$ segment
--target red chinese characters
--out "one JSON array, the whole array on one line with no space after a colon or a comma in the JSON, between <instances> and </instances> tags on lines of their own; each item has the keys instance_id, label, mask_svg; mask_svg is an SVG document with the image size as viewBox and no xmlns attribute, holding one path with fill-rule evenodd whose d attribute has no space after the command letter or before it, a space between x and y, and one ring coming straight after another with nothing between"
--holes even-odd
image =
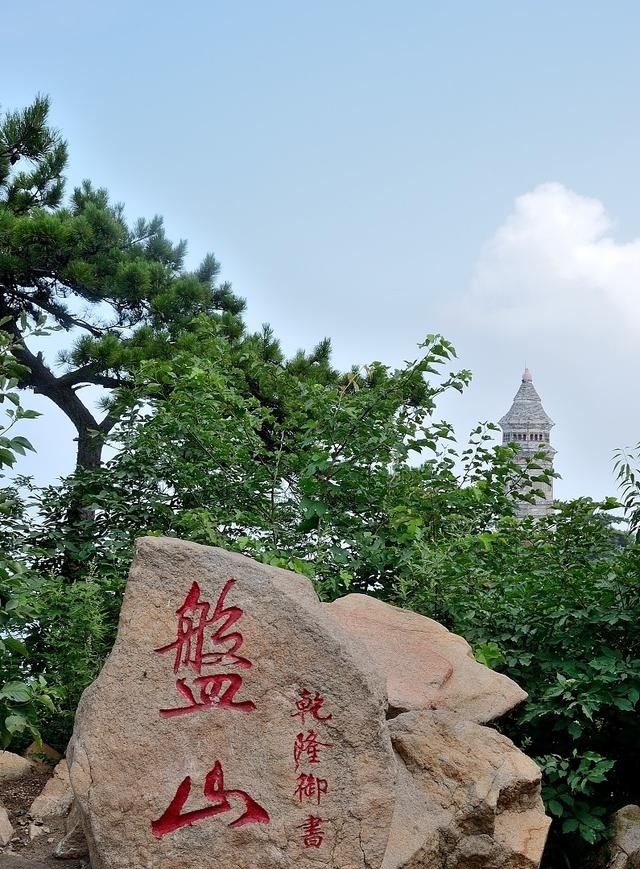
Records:
<instances>
[{"instance_id":1,"label":"red chinese characters","mask_svg":"<svg viewBox=\"0 0 640 869\"><path fill-rule=\"evenodd\" d=\"M176 612L178 618L176 640L155 650L159 655L174 651L174 674L190 669L195 676L189 685L186 675L176 679L176 689L187 704L160 710L161 717L173 717L218 707L244 712L255 711L256 705L250 700L235 700L236 695L243 685L243 679L238 672L215 672L218 668L229 667L247 669L252 668L252 662L238 653L244 641L237 626L244 613L240 607L225 605L227 595L235 583L235 579L228 579L214 607L208 602L201 599L200 585L194 581L183 603Z\"/></svg>"},{"instance_id":2,"label":"red chinese characters","mask_svg":"<svg viewBox=\"0 0 640 869\"><path fill-rule=\"evenodd\" d=\"M314 766L321 764L324 752L331 749L334 745L321 738L315 728L309 728L296 735L293 745L293 754L294 770L298 774L294 794L299 803L314 803L319 807L324 797L328 795L330 790L329 781L306 770L302 769L303 765ZM319 692L313 692L304 687L299 693L299 697L295 704L295 711L291 713L291 718L299 718L304 726L308 717L320 725L318 729L322 732L323 728L333 717L331 713L323 713L324 699ZM310 815L299 827L302 831L302 844L304 848L321 848L326 835L323 826L328 820L315 815Z\"/></svg>"},{"instance_id":3,"label":"red chinese characters","mask_svg":"<svg viewBox=\"0 0 640 869\"><path fill-rule=\"evenodd\" d=\"M328 793L328 783L326 779L321 779L309 774L302 773L298 776L295 794L301 803L303 799L310 800L315 800L319 806L322 796Z\"/></svg>"},{"instance_id":4,"label":"red chinese characters","mask_svg":"<svg viewBox=\"0 0 640 869\"><path fill-rule=\"evenodd\" d=\"M322 828L322 824L326 823L325 819L315 816L310 816L298 827L303 830L303 844L305 848L320 848L324 840L325 833Z\"/></svg>"},{"instance_id":5,"label":"red chinese characters","mask_svg":"<svg viewBox=\"0 0 640 869\"><path fill-rule=\"evenodd\" d=\"M203 788L203 794L210 804L203 808L186 811L182 811L191 792L192 781L188 775L179 785L173 799L163 814L150 825L155 838L160 838L185 826L189 826L199 821L233 810L230 799L236 799L244 803L245 811L235 820L226 826L236 828L252 823L268 824L270 820L269 814L245 791L233 789L225 790L223 770L220 762L216 761L214 767L206 776Z\"/></svg>"},{"instance_id":6,"label":"red chinese characters","mask_svg":"<svg viewBox=\"0 0 640 869\"><path fill-rule=\"evenodd\" d=\"M311 729L307 731L306 735L300 732L296 737L293 748L294 765L297 772L300 767L300 762L304 757L309 764L316 764L320 763L319 753L321 748L331 748L332 744L320 742L315 731Z\"/></svg>"},{"instance_id":7,"label":"red chinese characters","mask_svg":"<svg viewBox=\"0 0 640 869\"><path fill-rule=\"evenodd\" d=\"M324 704L324 700L318 692L315 692L315 696L305 688L300 693L300 698L296 703L296 712L292 713L290 717L300 717L303 725L305 724L306 715L310 715L316 722L325 722L332 719L332 714L321 716L320 711Z\"/></svg>"},{"instance_id":8,"label":"red chinese characters","mask_svg":"<svg viewBox=\"0 0 640 869\"><path fill-rule=\"evenodd\" d=\"M246 670L252 667L252 662L239 653L244 641L242 634L238 629L244 611L238 606L225 605L227 597L236 582L230 578L225 584L214 606L202 599L200 585L194 581L183 603L176 612L178 618L175 641L154 650L158 654L174 653L173 672L180 675L176 680L176 688L187 705L158 710L161 717L170 718L215 707L251 712L257 708L251 700L235 700L236 693L244 686L241 674L224 668ZM252 823L270 824L269 813L245 790L225 788L222 764L217 759L214 766L206 775L202 793L207 803L203 807L184 810L192 790L192 780L190 776L183 778L168 806L160 817L150 823L153 836L159 839L184 827L243 807L242 813L227 826L234 829Z\"/></svg>"}]
</instances>

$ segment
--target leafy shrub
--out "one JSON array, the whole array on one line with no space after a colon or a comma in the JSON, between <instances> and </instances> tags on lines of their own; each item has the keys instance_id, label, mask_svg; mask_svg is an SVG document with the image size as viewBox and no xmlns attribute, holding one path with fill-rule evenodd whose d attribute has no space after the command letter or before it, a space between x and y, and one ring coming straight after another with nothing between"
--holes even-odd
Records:
<instances>
[{"instance_id":1,"label":"leafy shrub","mask_svg":"<svg viewBox=\"0 0 640 869\"><path fill-rule=\"evenodd\" d=\"M537 757L544 773L544 795L550 814L555 817L551 846L571 854L582 854L580 840L594 845L606 834L606 817L612 810L639 799L640 750L637 709L640 692L640 546L611 527L611 512L619 505L613 500L597 503L584 499L557 505L557 510L541 520L500 520L493 531L457 537L432 548L425 573L431 578L428 586L418 580L403 600L423 613L437 617L472 643L479 659L514 678L529 693L529 699L502 727L529 754Z\"/></svg>"},{"instance_id":2,"label":"leafy shrub","mask_svg":"<svg viewBox=\"0 0 640 869\"><path fill-rule=\"evenodd\" d=\"M0 748L7 748L14 739L40 737L37 725L41 708L55 712L51 691L42 672L29 673L26 663L28 651L23 641L27 626L36 618L31 596L38 580L21 559L19 551L14 557L15 542L24 540L28 521L16 490L11 486L0 491L0 524L3 540L0 549ZM15 343L5 332L0 331L0 404L5 405L6 422L0 426L0 478L4 469L13 467L18 456L33 448L24 436L8 436L14 425L23 420L36 418L39 414L22 407L17 387L24 369L14 357ZM43 322L38 322L30 334L45 335ZM25 316L23 326L26 332L27 324Z\"/></svg>"}]
</instances>

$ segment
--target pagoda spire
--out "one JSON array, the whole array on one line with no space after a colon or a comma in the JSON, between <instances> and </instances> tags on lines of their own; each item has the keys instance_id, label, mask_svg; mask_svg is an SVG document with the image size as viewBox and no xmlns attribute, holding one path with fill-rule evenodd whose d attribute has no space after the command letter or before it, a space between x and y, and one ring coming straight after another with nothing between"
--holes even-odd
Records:
<instances>
[{"instance_id":1,"label":"pagoda spire","mask_svg":"<svg viewBox=\"0 0 640 869\"><path fill-rule=\"evenodd\" d=\"M503 444L516 443L520 448L516 461L523 468L534 458L536 453L544 452L544 458L535 462L545 470L553 470L553 461L556 451L550 443L550 430L555 425L544 409L540 397L533 384L533 379L529 368L525 367L519 388L513 400L510 410L500 419L499 424L503 432ZM546 515L551 509L553 504L553 480L548 483L533 482L531 488L540 489L543 494L532 504L521 502L517 505L516 514L521 517Z\"/></svg>"}]
</instances>

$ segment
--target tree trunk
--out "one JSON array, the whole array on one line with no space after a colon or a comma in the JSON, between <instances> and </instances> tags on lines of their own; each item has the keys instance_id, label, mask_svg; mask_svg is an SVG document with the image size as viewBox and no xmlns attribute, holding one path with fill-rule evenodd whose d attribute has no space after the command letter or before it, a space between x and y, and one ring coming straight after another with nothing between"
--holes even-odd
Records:
<instances>
[{"instance_id":1,"label":"tree trunk","mask_svg":"<svg viewBox=\"0 0 640 869\"><path fill-rule=\"evenodd\" d=\"M67 540L81 539L87 535L91 536L91 523L95 516L95 509L87 504L82 495L80 489L72 489L72 496L67 506L66 515ZM75 471L94 471L100 468L103 443L103 437L101 433L86 426L78 427L76 466ZM78 559L73 553L73 547L67 547L61 568L61 575L70 583L82 578L84 567L82 559Z\"/></svg>"},{"instance_id":2,"label":"tree trunk","mask_svg":"<svg viewBox=\"0 0 640 869\"><path fill-rule=\"evenodd\" d=\"M103 445L102 434L84 427L79 430L77 441L77 447L76 470L95 470L101 466L101 461Z\"/></svg>"}]
</instances>

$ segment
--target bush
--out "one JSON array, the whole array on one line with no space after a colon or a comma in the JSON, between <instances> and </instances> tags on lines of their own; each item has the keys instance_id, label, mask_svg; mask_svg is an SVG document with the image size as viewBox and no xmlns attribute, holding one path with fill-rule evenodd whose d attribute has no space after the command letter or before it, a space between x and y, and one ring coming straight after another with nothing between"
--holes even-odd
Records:
<instances>
[{"instance_id":1,"label":"bush","mask_svg":"<svg viewBox=\"0 0 640 869\"><path fill-rule=\"evenodd\" d=\"M606 833L606 815L627 803L638 801L640 764L637 706L640 695L640 546L611 527L610 512L619 505L613 500L597 503L582 499L558 505L555 512L540 520L501 519L494 531L452 539L432 550L427 570L429 585L417 582L403 600L425 614L437 617L473 644L479 659L514 678L529 694L529 701L504 724L504 731L538 760L544 774L543 794L548 810L555 820L551 844L564 836L563 848L570 853L581 853L580 840L595 845Z\"/></svg>"}]
</instances>

